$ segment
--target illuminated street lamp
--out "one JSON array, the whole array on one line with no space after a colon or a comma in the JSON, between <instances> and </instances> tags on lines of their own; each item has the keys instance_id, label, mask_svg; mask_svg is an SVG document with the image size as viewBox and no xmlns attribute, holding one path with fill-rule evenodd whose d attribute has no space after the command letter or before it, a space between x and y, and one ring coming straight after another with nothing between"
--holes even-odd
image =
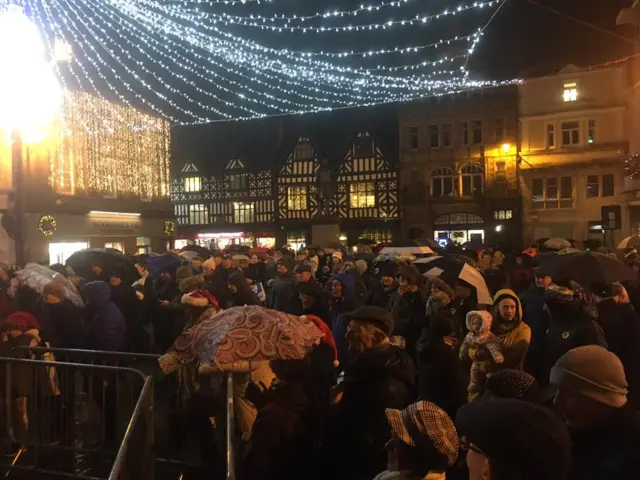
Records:
<instances>
[{"instance_id":1,"label":"illuminated street lamp","mask_svg":"<svg viewBox=\"0 0 640 480\"><path fill-rule=\"evenodd\" d=\"M502 145L502 149L505 154L508 154L511 148L511 145L508 143L503 143Z\"/></svg>"},{"instance_id":2,"label":"illuminated street lamp","mask_svg":"<svg viewBox=\"0 0 640 480\"><path fill-rule=\"evenodd\" d=\"M59 114L62 101L62 90L52 68L53 63L46 60L45 49L40 33L35 25L18 6L10 5L6 10L0 13L0 64L4 69L0 78L0 127L6 135L11 137L14 193L9 219L2 222L6 229L11 224L10 233L15 240L16 254L16 262L21 265L24 263L24 250L26 239L23 221L24 213L22 153L22 141L29 143L43 140L51 121Z\"/></svg>"}]
</instances>

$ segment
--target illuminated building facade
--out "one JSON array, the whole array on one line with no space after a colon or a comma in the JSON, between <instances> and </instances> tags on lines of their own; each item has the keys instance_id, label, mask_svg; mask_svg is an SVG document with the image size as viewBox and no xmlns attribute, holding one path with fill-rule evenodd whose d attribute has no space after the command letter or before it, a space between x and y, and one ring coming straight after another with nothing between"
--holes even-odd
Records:
<instances>
[{"instance_id":1,"label":"illuminated building facade","mask_svg":"<svg viewBox=\"0 0 640 480\"><path fill-rule=\"evenodd\" d=\"M397 126L392 108L377 114L370 111L338 112L243 123L228 123L193 128L181 141L179 133L174 144L174 176L172 184L172 200L181 242L196 241L206 246L222 248L230 244L244 244L252 246L277 247L288 244L295 248L325 241L313 235L314 225L329 224L336 228L336 240L352 245L365 238L376 242L400 239L399 196L397 173Z\"/></svg>"},{"instance_id":2,"label":"illuminated building facade","mask_svg":"<svg viewBox=\"0 0 640 480\"><path fill-rule=\"evenodd\" d=\"M569 65L555 74L526 80L519 88L519 103L521 134L520 168L524 210L524 238L529 243L541 238L559 237L581 241L592 240L610 246L628 235L630 231L628 187L625 183L624 161L629 150L628 135L630 115L629 100L631 89L630 62L619 62L585 69ZM615 238L604 234L601 218L602 206L621 206L621 229L615 232Z\"/></svg>"},{"instance_id":3,"label":"illuminated building facade","mask_svg":"<svg viewBox=\"0 0 640 480\"><path fill-rule=\"evenodd\" d=\"M467 242L511 244L520 246L521 238L521 205L518 184L517 145L517 86L471 91L444 97L432 98L398 107L402 196L403 226L405 237L412 239L431 238L444 245L449 241L460 244Z\"/></svg>"},{"instance_id":4,"label":"illuminated building facade","mask_svg":"<svg viewBox=\"0 0 640 480\"><path fill-rule=\"evenodd\" d=\"M23 194L25 208L26 242L26 261L63 262L73 251L88 247L111 247L130 254L165 250L172 239L174 230L169 194L170 187L169 164L170 130L165 120L142 113L130 107L109 102L84 93L66 92L60 118L53 121L43 141L23 142ZM11 171L11 149L8 143L2 150L2 186L5 192L5 215L11 216L14 176ZM13 262L11 255L5 253L3 261Z\"/></svg>"}]
</instances>

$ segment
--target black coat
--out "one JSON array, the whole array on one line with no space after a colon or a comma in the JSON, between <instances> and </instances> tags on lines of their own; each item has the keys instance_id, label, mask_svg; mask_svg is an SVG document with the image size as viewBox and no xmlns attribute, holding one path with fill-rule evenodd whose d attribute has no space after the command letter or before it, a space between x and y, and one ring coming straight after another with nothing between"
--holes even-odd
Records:
<instances>
[{"instance_id":1,"label":"black coat","mask_svg":"<svg viewBox=\"0 0 640 480\"><path fill-rule=\"evenodd\" d=\"M229 284L234 285L236 289L236 293L231 293L231 306L260 305L260 301L249 285L245 276L242 271L234 271L229 277Z\"/></svg>"},{"instance_id":2,"label":"black coat","mask_svg":"<svg viewBox=\"0 0 640 480\"><path fill-rule=\"evenodd\" d=\"M421 335L423 328L427 326L427 320L425 311L426 303L419 289L415 292L408 292L401 296L397 291L394 295L392 302L392 312L394 319L394 330L393 335L403 336L406 341L406 350L412 356L415 352L415 347Z\"/></svg>"},{"instance_id":3,"label":"black coat","mask_svg":"<svg viewBox=\"0 0 640 480\"><path fill-rule=\"evenodd\" d=\"M531 342L525 358L525 363L524 367L525 371L531 374L540 382L548 383L548 377L545 382L543 378L546 371L544 364L545 349L547 332L549 328L551 319L550 314L544 299L544 290L537 288L535 284L532 284L529 289L524 292L519 296L523 310L523 321L531 328Z\"/></svg>"},{"instance_id":4,"label":"black coat","mask_svg":"<svg viewBox=\"0 0 640 480\"><path fill-rule=\"evenodd\" d=\"M206 278L204 287L213 295L218 302L220 307L223 309L227 309L231 300L231 295L228 288L230 274L234 272L231 268L227 269L219 265L210 277Z\"/></svg>"},{"instance_id":5,"label":"black coat","mask_svg":"<svg viewBox=\"0 0 640 480\"><path fill-rule=\"evenodd\" d=\"M401 349L387 343L367 352L345 367L343 383L339 386L344 390L341 401L335 406L325 445L328 450L322 457L331 465L325 477L340 480L369 480L386 468L387 460L385 445L392 435L385 414L385 408L404 409L415 400L415 367L411 358Z\"/></svg>"},{"instance_id":6,"label":"black coat","mask_svg":"<svg viewBox=\"0 0 640 480\"><path fill-rule=\"evenodd\" d=\"M256 282L266 283L265 276L266 278L266 266L263 262L259 262L255 264L249 264L245 272L245 276Z\"/></svg>"},{"instance_id":7,"label":"black coat","mask_svg":"<svg viewBox=\"0 0 640 480\"><path fill-rule=\"evenodd\" d=\"M122 283L118 286L111 286L111 291L112 299L125 318L127 326L130 330L136 323L141 313L142 302L137 298L136 291L132 286Z\"/></svg>"},{"instance_id":8,"label":"black coat","mask_svg":"<svg viewBox=\"0 0 640 480\"><path fill-rule=\"evenodd\" d=\"M322 288L314 277L312 277L306 282L297 282L295 287L294 294L291 298L284 312L295 315L302 315L303 308L302 306L302 302L300 298L301 289L302 289L308 286L303 284L314 284L322 293ZM328 306L328 300L327 303Z\"/></svg>"},{"instance_id":9,"label":"black coat","mask_svg":"<svg viewBox=\"0 0 640 480\"><path fill-rule=\"evenodd\" d=\"M547 304L551 315L550 325L546 335L542 368L537 379L541 385L548 385L550 371L560 357L570 350L581 346L594 345L607 346L602 330L594 318L590 317L583 308L583 304L578 300L569 301L547 300Z\"/></svg>"},{"instance_id":10,"label":"black coat","mask_svg":"<svg viewBox=\"0 0 640 480\"><path fill-rule=\"evenodd\" d=\"M316 416L318 410L300 382L278 385L262 395L267 397L258 412L256 420L252 427L251 438L247 446L241 468L243 480L293 480L318 478L318 473L320 437L318 427L320 423Z\"/></svg>"},{"instance_id":11,"label":"black coat","mask_svg":"<svg viewBox=\"0 0 640 480\"><path fill-rule=\"evenodd\" d=\"M629 389L628 398L636 407L640 409L640 318L631 303L617 304L611 299L601 302L598 306L599 317L598 321L602 328L610 351L619 357L624 367Z\"/></svg>"},{"instance_id":12,"label":"black coat","mask_svg":"<svg viewBox=\"0 0 640 480\"><path fill-rule=\"evenodd\" d=\"M75 306L70 300L66 299L61 302L56 304L49 304L45 306L45 316L41 324L41 334L43 341L48 342L55 348L76 349L81 349L85 348L86 334L86 328L84 322L84 317L85 313L83 309Z\"/></svg>"},{"instance_id":13,"label":"black coat","mask_svg":"<svg viewBox=\"0 0 640 480\"><path fill-rule=\"evenodd\" d=\"M455 345L448 345L440 337L422 344L417 353L419 399L429 401L437 405L447 413L451 418L455 418L458 409L467 402L467 383L466 376Z\"/></svg>"},{"instance_id":14,"label":"black coat","mask_svg":"<svg viewBox=\"0 0 640 480\"><path fill-rule=\"evenodd\" d=\"M376 306L387 309L391 309L391 300L398 287L395 281L391 287L384 287L382 280L378 280L375 284L372 284L370 293L367 299L366 305Z\"/></svg>"},{"instance_id":15,"label":"black coat","mask_svg":"<svg viewBox=\"0 0 640 480\"><path fill-rule=\"evenodd\" d=\"M615 412L598 426L584 431L571 432L572 440L572 457L569 480L634 480L638 478L638 467L640 460L640 414L630 403Z\"/></svg>"}]
</instances>

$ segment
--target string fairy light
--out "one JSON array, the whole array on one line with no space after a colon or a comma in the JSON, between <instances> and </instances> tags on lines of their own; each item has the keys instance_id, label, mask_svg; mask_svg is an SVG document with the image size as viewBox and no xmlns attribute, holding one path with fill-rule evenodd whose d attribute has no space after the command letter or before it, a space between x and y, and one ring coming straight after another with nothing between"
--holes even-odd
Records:
<instances>
[{"instance_id":1,"label":"string fairy light","mask_svg":"<svg viewBox=\"0 0 640 480\"><path fill-rule=\"evenodd\" d=\"M128 109L140 105L176 124L203 123L224 120L242 120L282 114L296 114L394 102L404 102L428 96L439 96L470 89L497 86L500 82L470 82L466 64L483 34L469 12L502 4L503 0L492 0L465 4L436 14L355 26L343 25L319 26L311 23L314 19L335 22L387 8L400 9L412 0L384 1L347 10L301 15L241 15L204 10L205 5L229 5L261 3L257 1L217 1L179 0L167 3L156 0L21 0L29 5L35 20L46 37L49 51L56 47L53 39L67 39L73 42L74 58L68 68L56 70L67 90L67 73L71 82L98 95L105 87ZM449 38L432 38L423 44L388 48L303 51L274 48L233 32L241 31L234 26L269 27L309 33L387 30L397 26L423 25L426 30L435 22L462 13L466 15L456 36ZM84 113L100 120L78 119L87 134L126 129L158 128L152 120L146 127L131 121L124 111L115 110L113 115L99 117L99 104L87 103ZM102 167L104 181L115 182L115 173ZM426 58L416 55L428 51ZM409 62L400 61L406 55Z\"/></svg>"}]
</instances>

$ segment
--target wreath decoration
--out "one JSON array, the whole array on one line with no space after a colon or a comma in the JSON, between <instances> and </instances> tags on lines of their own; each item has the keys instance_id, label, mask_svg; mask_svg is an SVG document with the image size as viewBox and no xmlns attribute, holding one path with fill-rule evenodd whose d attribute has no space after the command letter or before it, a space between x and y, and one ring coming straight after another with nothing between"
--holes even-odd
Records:
<instances>
[{"instance_id":1,"label":"wreath decoration","mask_svg":"<svg viewBox=\"0 0 640 480\"><path fill-rule=\"evenodd\" d=\"M48 237L53 236L56 232L57 227L57 223L54 217L50 215L43 215L39 220L38 225L38 229L44 236Z\"/></svg>"},{"instance_id":2,"label":"wreath decoration","mask_svg":"<svg viewBox=\"0 0 640 480\"><path fill-rule=\"evenodd\" d=\"M168 220L164 222L164 234L167 236L171 236L175 234L176 229L174 221L170 220Z\"/></svg>"}]
</instances>

